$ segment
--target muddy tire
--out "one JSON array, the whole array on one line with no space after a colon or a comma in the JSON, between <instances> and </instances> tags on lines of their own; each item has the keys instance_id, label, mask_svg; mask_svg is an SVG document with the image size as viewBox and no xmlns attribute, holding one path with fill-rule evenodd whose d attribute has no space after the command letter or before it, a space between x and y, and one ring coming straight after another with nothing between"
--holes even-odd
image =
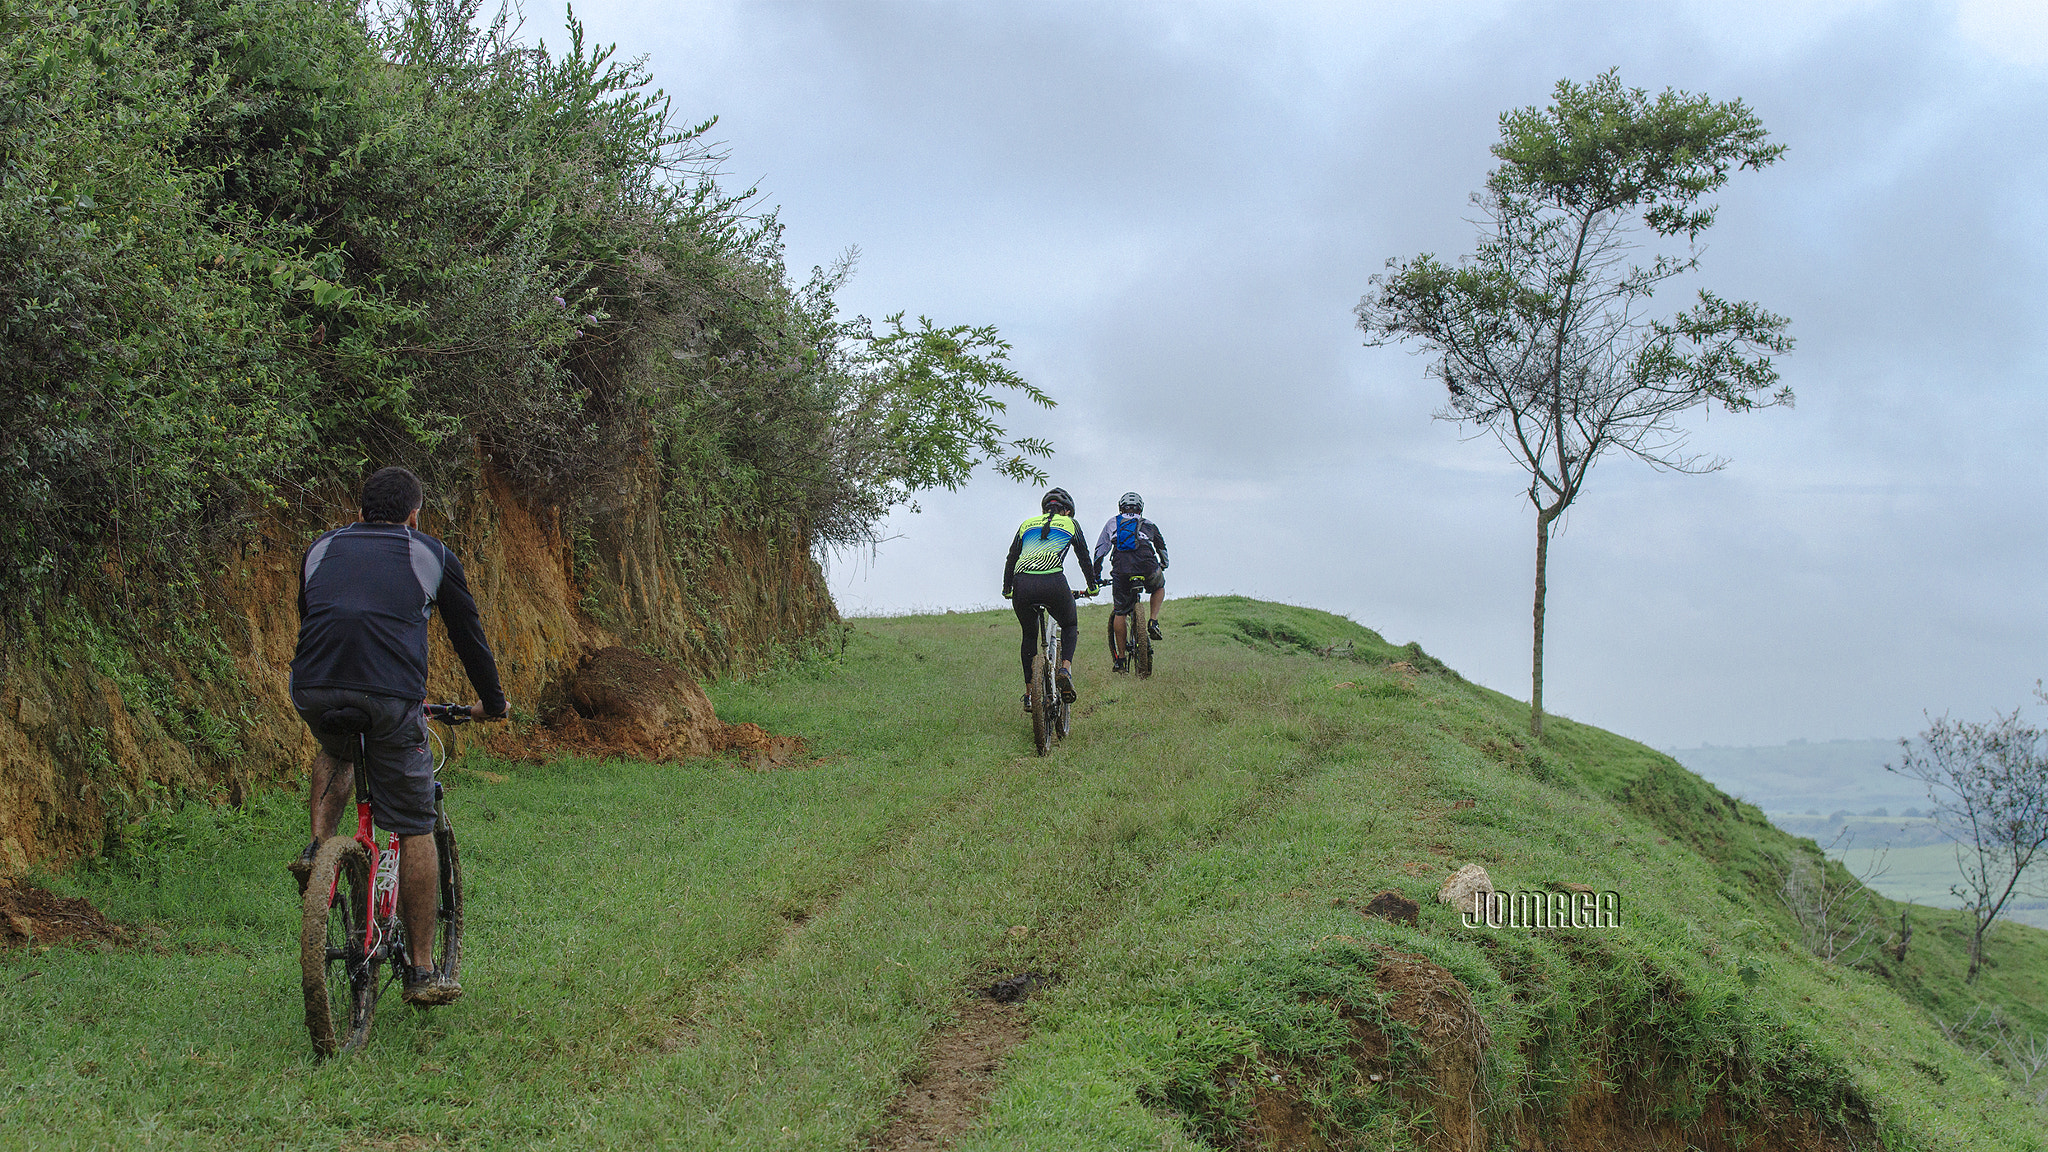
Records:
<instances>
[{"instance_id":1,"label":"muddy tire","mask_svg":"<svg viewBox=\"0 0 2048 1152\"><path fill-rule=\"evenodd\" d=\"M436 825L434 834L439 862L439 899L437 913L439 937L431 958L434 967L452 979L459 976L463 922L462 879L455 835L440 801L437 782Z\"/></svg>"},{"instance_id":2,"label":"muddy tire","mask_svg":"<svg viewBox=\"0 0 2048 1152\"><path fill-rule=\"evenodd\" d=\"M1053 741L1053 699L1057 693L1050 690L1050 676L1043 654L1033 656L1031 675L1027 684L1027 692L1030 703L1034 739L1037 755L1044 756L1049 754Z\"/></svg>"},{"instance_id":3,"label":"muddy tire","mask_svg":"<svg viewBox=\"0 0 2048 1152\"><path fill-rule=\"evenodd\" d=\"M1129 616L1126 631L1131 650L1132 666L1135 673L1142 678L1148 678L1153 672L1153 648L1147 625L1141 618L1146 602L1142 597Z\"/></svg>"},{"instance_id":4,"label":"muddy tire","mask_svg":"<svg viewBox=\"0 0 2048 1152\"><path fill-rule=\"evenodd\" d=\"M360 1048L367 1039L379 989L377 968L364 955L364 919L370 887L368 856L361 844L346 836L327 839L317 852L306 886L302 909L301 958L305 1018L316 1055L324 1057Z\"/></svg>"}]
</instances>

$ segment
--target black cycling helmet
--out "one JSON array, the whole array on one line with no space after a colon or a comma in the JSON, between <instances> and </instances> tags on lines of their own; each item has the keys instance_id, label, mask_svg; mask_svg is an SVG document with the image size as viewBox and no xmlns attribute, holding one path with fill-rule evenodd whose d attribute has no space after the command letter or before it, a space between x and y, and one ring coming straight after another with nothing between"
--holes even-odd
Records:
<instances>
[{"instance_id":1,"label":"black cycling helmet","mask_svg":"<svg viewBox=\"0 0 2048 1152\"><path fill-rule=\"evenodd\" d=\"M1118 508L1119 512L1142 513L1144 506L1143 496L1133 490L1123 494L1119 499Z\"/></svg>"},{"instance_id":2,"label":"black cycling helmet","mask_svg":"<svg viewBox=\"0 0 2048 1152\"><path fill-rule=\"evenodd\" d=\"M1062 488L1055 487L1046 492L1041 501L1041 511L1050 513L1057 510L1071 516L1075 510L1073 499L1067 491Z\"/></svg>"}]
</instances>

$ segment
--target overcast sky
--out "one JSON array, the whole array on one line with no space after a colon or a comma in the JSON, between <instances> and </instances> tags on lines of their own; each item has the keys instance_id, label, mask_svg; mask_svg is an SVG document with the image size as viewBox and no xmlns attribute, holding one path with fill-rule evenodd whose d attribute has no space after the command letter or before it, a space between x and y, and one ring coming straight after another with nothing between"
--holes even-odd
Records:
<instances>
[{"instance_id":1,"label":"overcast sky","mask_svg":"<svg viewBox=\"0 0 2048 1152\"><path fill-rule=\"evenodd\" d=\"M1693 421L1693 447L1731 460L1720 474L1678 477L1614 456L1599 464L1551 550L1546 702L1552 711L1662 746L1903 735L1924 727L1923 709L1977 718L2023 703L2048 668L2048 536L2041 517L2047 425L2048 11L2027 3L1242 3L597 3L577 5L594 39L646 60L683 119L716 116L731 186L757 185L782 218L795 275L859 246L859 272L841 296L848 312L996 325L1014 346L1013 365L1061 402L1053 413L1015 412L1015 429L1054 440L1053 480L1075 492L1091 534L1126 488L1140 489L1171 544L1170 594L1237 593L1332 610L1428 650L1473 679L1526 700L1534 526L1523 475L1497 444L1431 418L1442 402L1416 354L1364 347L1351 311L1387 258L1470 250L1469 196L1484 183L1502 110L1546 102L1553 83L1618 67L1625 84L1744 99L1789 152L1775 168L1738 174L1722 193L1701 276L1680 282L1672 307L1702 285L1790 316L1798 349L1780 365L1797 407ZM832 588L847 614L996 606L1007 533L1036 506L1037 491L987 476L893 517L879 551L832 558ZM560 46L560 7L531 3L525 35Z\"/></svg>"}]
</instances>

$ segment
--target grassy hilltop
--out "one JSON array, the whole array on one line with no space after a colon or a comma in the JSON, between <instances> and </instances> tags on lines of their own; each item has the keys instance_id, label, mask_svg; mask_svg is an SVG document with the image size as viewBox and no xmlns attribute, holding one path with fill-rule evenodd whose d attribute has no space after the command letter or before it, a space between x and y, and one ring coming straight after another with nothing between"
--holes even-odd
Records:
<instances>
[{"instance_id":1,"label":"grassy hilltop","mask_svg":"<svg viewBox=\"0 0 2048 1152\"><path fill-rule=\"evenodd\" d=\"M811 759L771 772L727 762L505 764L474 755L446 774L471 892L466 1000L424 1016L387 1001L363 1058L313 1064L298 1016L294 899L281 865L303 842L298 797L278 794L241 811L195 806L135 828L122 855L49 881L146 930L140 948L0 952L0 1146L857 1148L889 1145L891 1101L940 1065L934 1041L989 1015L977 990L1008 974L1036 973L1036 990L992 1035L1011 1048L960 1148L1672 1147L2048 1149L2048 1115L2030 1087L1942 1035L1980 1003L1997 1006L2016 1034L2048 1035L2048 933L2001 926L1979 985L1962 986L1963 945L1953 913L1920 912L1905 961L1879 954L1856 969L1815 960L1776 895L1789 854L1814 852L1647 747L1557 718L1542 748L1527 747L1522 706L1338 616L1229 597L1173 601L1154 680L1111 678L1102 649L1105 608L1085 608L1075 733L1050 759L1032 756L1008 612L855 621L843 644L751 681L713 686L721 716L807 737ZM1619 929L1470 928L1432 897L1446 872L1475 860L1504 891L1578 884L1622 893ZM1421 903L1413 926L1359 911L1385 889Z\"/></svg>"}]
</instances>

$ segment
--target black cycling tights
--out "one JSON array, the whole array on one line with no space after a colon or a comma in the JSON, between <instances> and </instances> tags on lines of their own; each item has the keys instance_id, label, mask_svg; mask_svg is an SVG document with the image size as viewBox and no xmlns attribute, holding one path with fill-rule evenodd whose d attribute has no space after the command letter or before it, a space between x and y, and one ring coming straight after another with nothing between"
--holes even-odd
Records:
<instances>
[{"instance_id":1,"label":"black cycling tights","mask_svg":"<svg viewBox=\"0 0 2048 1152\"><path fill-rule=\"evenodd\" d=\"M1044 605L1061 628L1060 653L1062 662L1071 662L1078 637L1077 613L1071 590L1063 573L1047 574L1018 573L1014 576L1013 607L1022 627L1020 650L1024 679L1029 684L1032 660L1039 650L1037 606Z\"/></svg>"}]
</instances>

